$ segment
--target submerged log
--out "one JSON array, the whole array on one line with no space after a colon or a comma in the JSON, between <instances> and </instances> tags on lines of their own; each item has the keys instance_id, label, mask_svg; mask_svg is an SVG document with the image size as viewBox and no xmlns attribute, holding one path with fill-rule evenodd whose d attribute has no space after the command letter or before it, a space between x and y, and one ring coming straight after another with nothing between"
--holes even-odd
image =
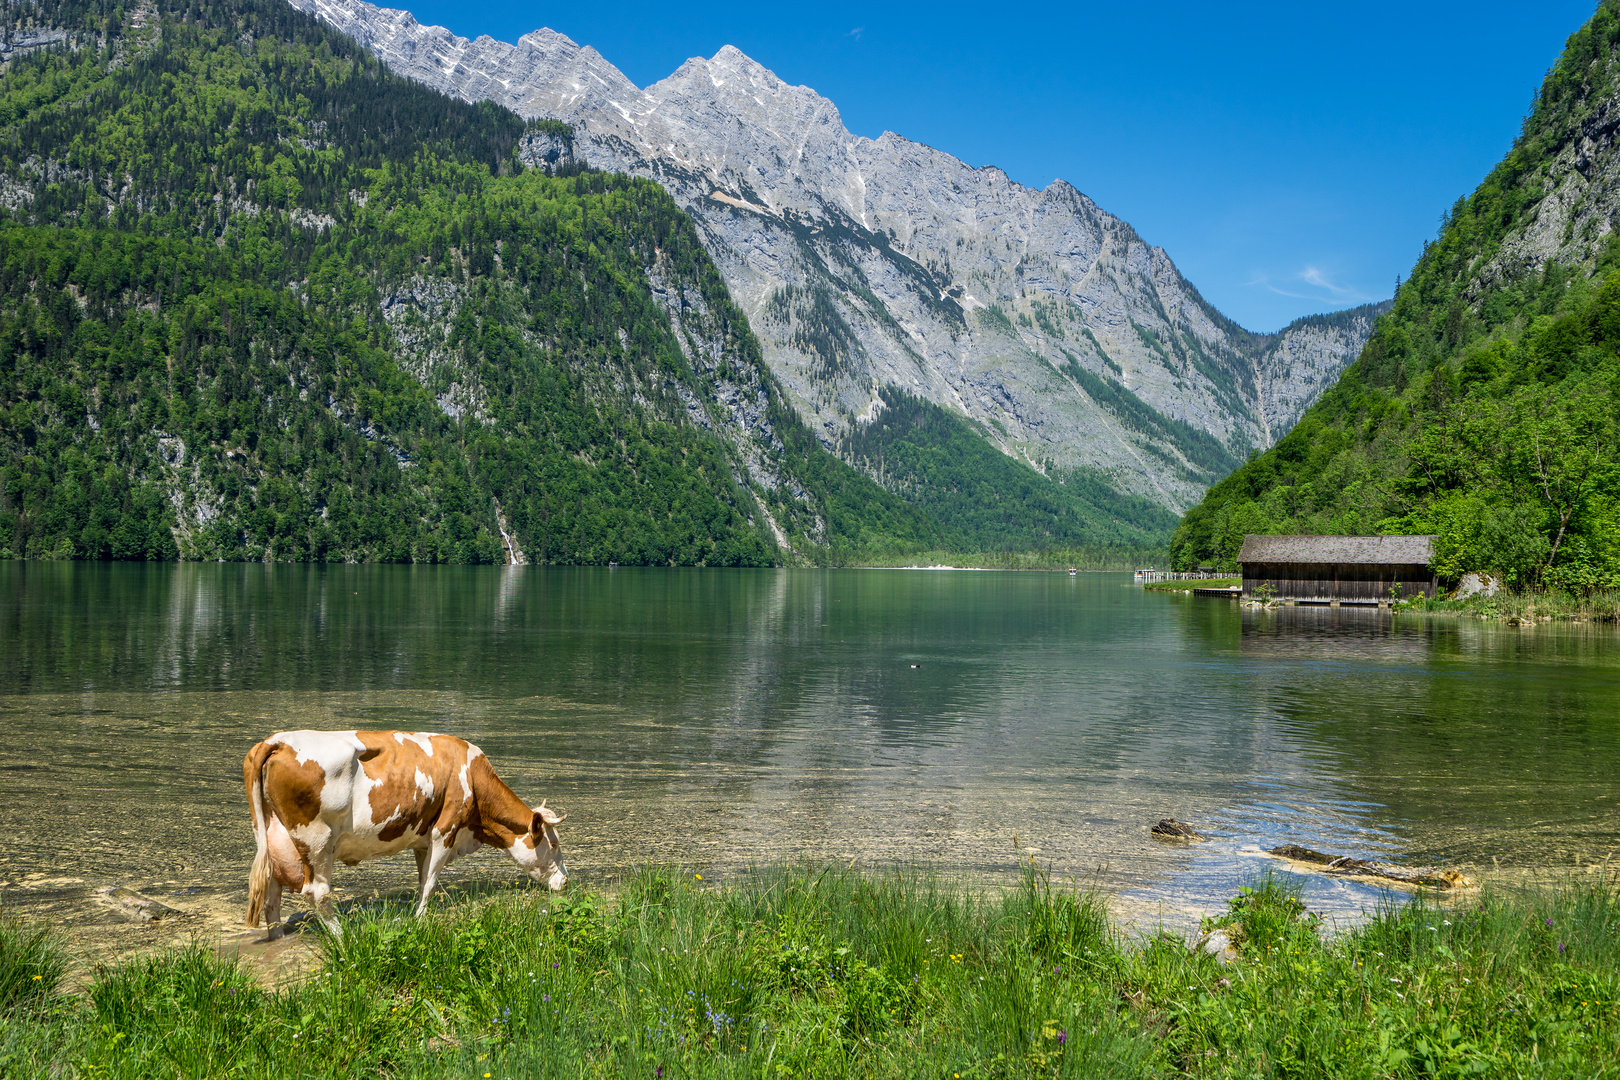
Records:
<instances>
[{"instance_id":1,"label":"submerged log","mask_svg":"<svg viewBox=\"0 0 1620 1080\"><path fill-rule=\"evenodd\" d=\"M1474 882L1460 872L1429 867L1403 867L1381 862L1329 855L1293 844L1286 844L1270 850L1270 854L1297 862L1319 866L1324 873L1341 876L1381 879L1406 885L1444 889L1472 886Z\"/></svg>"},{"instance_id":2,"label":"submerged log","mask_svg":"<svg viewBox=\"0 0 1620 1080\"><path fill-rule=\"evenodd\" d=\"M1197 832L1190 826L1173 818L1166 818L1161 820L1150 828L1151 834L1157 839L1171 841L1194 842L1201 842L1208 839Z\"/></svg>"}]
</instances>

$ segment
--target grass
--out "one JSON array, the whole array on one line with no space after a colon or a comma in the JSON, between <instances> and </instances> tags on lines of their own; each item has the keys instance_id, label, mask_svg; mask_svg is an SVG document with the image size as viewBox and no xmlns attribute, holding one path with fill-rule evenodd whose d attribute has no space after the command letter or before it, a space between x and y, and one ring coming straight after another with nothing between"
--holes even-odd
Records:
<instances>
[{"instance_id":1,"label":"grass","mask_svg":"<svg viewBox=\"0 0 1620 1080\"><path fill-rule=\"evenodd\" d=\"M921 873L774 868L713 889L691 874L645 870L613 898L585 891L558 898L516 888L415 919L379 910L347 918L344 937L324 940L324 967L310 982L277 993L260 989L242 968L194 947L96 972L81 995L62 992L60 945L8 923L0 931L0 1076L221 1077L1047 1077L1224 1077L1615 1076L1620 1070L1620 909L1611 880L1587 879L1542 892L1487 894L1450 909L1419 901L1383 907L1362 927L1328 938L1284 879L1264 878L1242 892L1218 921L1240 952L1230 966L1170 935L1126 943L1110 925L1097 895L1054 887L1033 869L1007 894L974 893Z\"/></svg>"},{"instance_id":2,"label":"grass","mask_svg":"<svg viewBox=\"0 0 1620 1080\"><path fill-rule=\"evenodd\" d=\"M1205 579L1161 581L1144 583L1143 588L1148 591L1179 592L1188 592L1195 588L1229 588L1241 586L1242 579L1238 577Z\"/></svg>"},{"instance_id":3,"label":"grass","mask_svg":"<svg viewBox=\"0 0 1620 1080\"><path fill-rule=\"evenodd\" d=\"M1400 605L1401 610L1433 614L1450 614L1508 621L1545 621L1550 620L1608 622L1620 621L1620 590L1594 590L1583 594L1549 590L1527 590L1516 592L1502 592L1494 596L1476 595L1463 600L1415 598Z\"/></svg>"}]
</instances>

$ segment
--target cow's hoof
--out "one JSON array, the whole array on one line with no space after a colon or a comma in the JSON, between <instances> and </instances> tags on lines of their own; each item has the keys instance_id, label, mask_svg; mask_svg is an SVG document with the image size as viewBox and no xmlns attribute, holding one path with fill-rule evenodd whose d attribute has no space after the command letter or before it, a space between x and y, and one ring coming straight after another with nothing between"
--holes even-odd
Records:
<instances>
[{"instance_id":1,"label":"cow's hoof","mask_svg":"<svg viewBox=\"0 0 1620 1080\"><path fill-rule=\"evenodd\" d=\"M269 942L283 939L286 933L284 925L277 925L269 929L266 936L265 941Z\"/></svg>"}]
</instances>

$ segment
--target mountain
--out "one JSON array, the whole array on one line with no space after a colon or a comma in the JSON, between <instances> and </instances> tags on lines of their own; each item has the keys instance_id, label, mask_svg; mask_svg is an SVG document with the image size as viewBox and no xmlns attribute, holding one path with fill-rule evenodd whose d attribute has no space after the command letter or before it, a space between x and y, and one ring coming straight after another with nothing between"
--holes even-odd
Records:
<instances>
[{"instance_id":1,"label":"mountain","mask_svg":"<svg viewBox=\"0 0 1620 1080\"><path fill-rule=\"evenodd\" d=\"M1604 0L1551 68L1512 148L1472 194L1457 200L1358 358L1288 435L1213 488L1186 516L1172 543L1177 564L1231 560L1244 532L1415 532L1436 534L1436 569L1451 579L1472 571L1493 573L1515 582L1573 588L1620 587L1620 169L1620 4Z\"/></svg>"},{"instance_id":2,"label":"mountain","mask_svg":"<svg viewBox=\"0 0 1620 1080\"><path fill-rule=\"evenodd\" d=\"M567 123L527 141L523 153L531 165L576 162L657 180L694 219L703 242L763 346L764 358L794 408L829 449L846 445L897 393L937 405L941 435L957 424L1042 474L1116 490L1180 512L1256 447L1269 446L1359 350L1379 309L1371 305L1324 321L1303 320L1274 335L1251 334L1219 314L1179 273L1167 255L1064 181L1038 191L889 132L874 140L849 133L833 103L806 87L789 85L733 47L688 62L665 80L640 90L596 51L543 29L508 45L484 36L472 41L362 0L292 0L373 51L391 70L467 101L494 100L526 116Z\"/></svg>"},{"instance_id":3,"label":"mountain","mask_svg":"<svg viewBox=\"0 0 1620 1080\"><path fill-rule=\"evenodd\" d=\"M569 135L565 125L527 121L497 104L461 102L389 71L351 39L277 0L42 0L5 7L0 83L0 557L747 565L863 559L937 549L1077 547L1128 552L1166 536L1173 519L1155 504L1037 475L984 444L931 446L928 465L989 496L968 515L887 490L830 454L795 412L690 218L658 183L559 161L543 171L521 161Z\"/></svg>"}]
</instances>

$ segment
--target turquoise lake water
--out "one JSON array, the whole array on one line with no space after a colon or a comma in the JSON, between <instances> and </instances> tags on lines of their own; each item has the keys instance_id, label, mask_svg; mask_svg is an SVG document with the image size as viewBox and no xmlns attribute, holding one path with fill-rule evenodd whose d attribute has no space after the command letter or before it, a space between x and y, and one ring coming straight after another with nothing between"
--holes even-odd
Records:
<instances>
[{"instance_id":1,"label":"turquoise lake water","mask_svg":"<svg viewBox=\"0 0 1620 1080\"><path fill-rule=\"evenodd\" d=\"M99 885L125 883L230 900L242 891L253 847L239 764L251 743L278 728L397 727L459 734L480 745L519 794L568 811L563 844L577 879L604 882L636 862L678 863L717 881L751 864L789 857L874 865L913 861L981 881L1015 873L1015 846L1058 874L1095 880L1143 919L1177 921L1213 907L1272 861L1262 851L1286 841L1337 854L1506 871L1604 860L1620 843L1620 639L1606 626L1522 627L1313 607L1251 613L1228 601L1144 592L1126 575L880 570L762 570L35 564L0 562L0 880L7 903L68 902ZM337 873L347 895L414 884L414 864L405 855ZM1310 876L1311 905L1348 915L1376 901L1374 889ZM1148 825L1167 815L1195 824L1211 842L1177 848L1151 840ZM511 875L499 856L485 852L451 870L462 878Z\"/></svg>"}]
</instances>

